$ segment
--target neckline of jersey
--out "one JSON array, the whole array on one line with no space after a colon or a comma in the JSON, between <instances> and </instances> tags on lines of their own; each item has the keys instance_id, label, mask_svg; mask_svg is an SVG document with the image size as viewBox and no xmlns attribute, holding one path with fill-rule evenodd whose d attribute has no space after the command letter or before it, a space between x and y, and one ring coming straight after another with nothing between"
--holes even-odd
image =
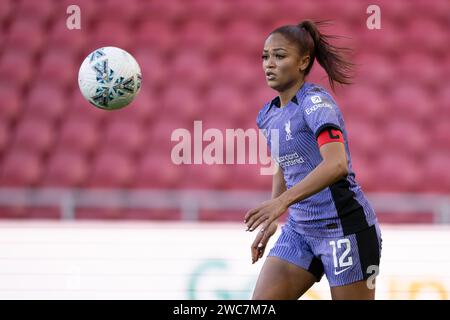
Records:
<instances>
[{"instance_id":1,"label":"neckline of jersey","mask_svg":"<svg viewBox=\"0 0 450 320\"><path fill-rule=\"evenodd\" d=\"M276 110L276 112L281 112L286 109L290 107L291 105L296 104L293 100L294 96L297 100L297 106L301 106L303 98L304 92L307 88L308 87L310 87L311 83L307 82L304 82L303 84L290 101L283 107L277 107L276 105L272 105L272 101L277 98L279 98L279 96L278 96L271 101L271 108L272 110Z\"/></svg>"}]
</instances>

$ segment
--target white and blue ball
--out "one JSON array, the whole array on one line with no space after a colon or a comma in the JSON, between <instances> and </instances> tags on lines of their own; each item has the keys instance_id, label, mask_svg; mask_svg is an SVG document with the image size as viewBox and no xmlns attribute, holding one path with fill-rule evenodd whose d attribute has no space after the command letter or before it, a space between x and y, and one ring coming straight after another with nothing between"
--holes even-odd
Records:
<instances>
[{"instance_id":1,"label":"white and blue ball","mask_svg":"<svg viewBox=\"0 0 450 320\"><path fill-rule=\"evenodd\" d=\"M122 49L115 47L104 47L96 50L89 54L83 62L80 68L78 76L78 82L82 95L92 104L96 107L107 110L121 109L131 103L138 93L141 86L141 71L139 65L132 55Z\"/></svg>"}]
</instances>

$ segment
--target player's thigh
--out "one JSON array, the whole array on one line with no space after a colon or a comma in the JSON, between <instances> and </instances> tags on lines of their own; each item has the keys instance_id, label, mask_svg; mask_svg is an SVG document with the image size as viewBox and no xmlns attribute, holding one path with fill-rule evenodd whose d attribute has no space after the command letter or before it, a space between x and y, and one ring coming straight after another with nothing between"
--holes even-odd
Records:
<instances>
[{"instance_id":1,"label":"player's thigh","mask_svg":"<svg viewBox=\"0 0 450 320\"><path fill-rule=\"evenodd\" d=\"M252 299L255 300L293 300L297 299L305 293L317 280L316 276L304 269L292 263L273 256L268 256L263 266L256 284Z\"/></svg>"},{"instance_id":2,"label":"player's thigh","mask_svg":"<svg viewBox=\"0 0 450 320\"><path fill-rule=\"evenodd\" d=\"M375 300L375 288L369 288L366 279L362 281L358 281L348 285L333 287L331 289L331 295L333 300Z\"/></svg>"}]
</instances>

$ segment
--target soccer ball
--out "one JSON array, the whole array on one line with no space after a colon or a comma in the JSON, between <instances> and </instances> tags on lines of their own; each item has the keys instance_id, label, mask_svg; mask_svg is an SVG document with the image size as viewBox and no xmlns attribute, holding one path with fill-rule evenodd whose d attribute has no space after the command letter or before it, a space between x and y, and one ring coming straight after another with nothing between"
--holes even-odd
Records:
<instances>
[{"instance_id":1,"label":"soccer ball","mask_svg":"<svg viewBox=\"0 0 450 320\"><path fill-rule=\"evenodd\" d=\"M131 103L139 91L141 86L141 70L136 60L129 53L122 49L115 47L104 47L96 50L89 54L83 62L79 70L78 79L79 87L83 96L92 104L96 107L107 110L121 109Z\"/></svg>"}]
</instances>

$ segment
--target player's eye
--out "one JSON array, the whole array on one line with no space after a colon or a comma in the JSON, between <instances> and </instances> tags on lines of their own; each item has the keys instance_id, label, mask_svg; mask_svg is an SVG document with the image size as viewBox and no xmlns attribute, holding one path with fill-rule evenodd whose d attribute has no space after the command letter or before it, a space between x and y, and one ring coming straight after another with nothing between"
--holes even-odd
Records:
<instances>
[{"instance_id":1,"label":"player's eye","mask_svg":"<svg viewBox=\"0 0 450 320\"><path fill-rule=\"evenodd\" d=\"M267 54L263 54L262 57L263 60L267 60L268 59L268 55Z\"/></svg>"},{"instance_id":2,"label":"player's eye","mask_svg":"<svg viewBox=\"0 0 450 320\"><path fill-rule=\"evenodd\" d=\"M282 55L278 54L274 56L278 59L282 59L285 58L285 55Z\"/></svg>"}]
</instances>

